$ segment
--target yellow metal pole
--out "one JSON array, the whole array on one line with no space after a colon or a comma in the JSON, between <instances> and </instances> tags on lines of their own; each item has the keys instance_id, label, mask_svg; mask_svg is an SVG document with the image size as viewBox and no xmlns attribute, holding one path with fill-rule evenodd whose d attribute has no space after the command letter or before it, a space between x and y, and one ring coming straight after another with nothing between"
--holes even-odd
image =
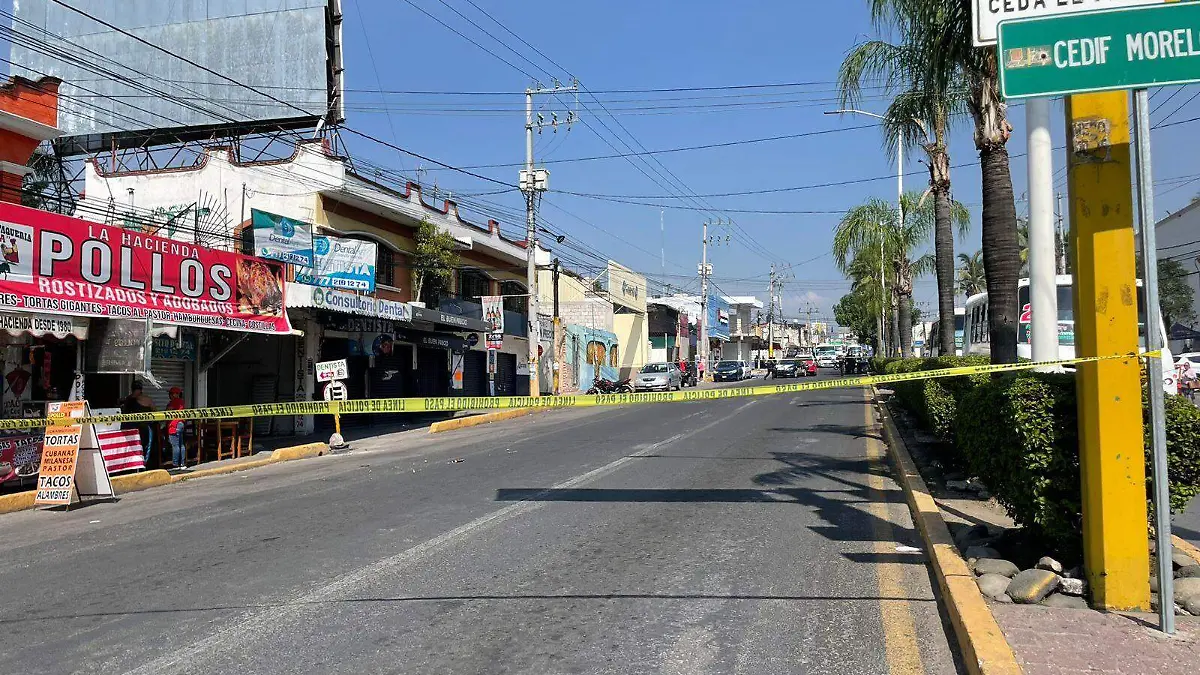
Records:
<instances>
[{"instance_id":1,"label":"yellow metal pole","mask_svg":"<svg viewBox=\"0 0 1200 675\"><path fill-rule=\"evenodd\" d=\"M1100 356L1138 351L1138 317L1132 201L1128 93L1123 91L1070 96L1066 103L1071 230L1070 246L1074 261L1074 313L1077 356ZM1115 610L1147 610L1149 605L1149 558L1140 374L1137 358L1080 364L1077 371L1077 397L1082 476L1084 556L1094 607Z\"/></svg>"}]
</instances>

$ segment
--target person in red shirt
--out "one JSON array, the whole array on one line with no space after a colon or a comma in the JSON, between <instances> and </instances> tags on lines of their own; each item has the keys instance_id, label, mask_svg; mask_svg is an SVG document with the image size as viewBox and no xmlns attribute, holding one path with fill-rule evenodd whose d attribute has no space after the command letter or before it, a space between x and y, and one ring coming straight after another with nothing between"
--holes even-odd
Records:
<instances>
[{"instance_id":1,"label":"person in red shirt","mask_svg":"<svg viewBox=\"0 0 1200 675\"><path fill-rule=\"evenodd\" d=\"M183 421L177 419L168 421L168 439L172 449L174 467L178 469L186 469L186 449L183 442L183 435L185 426ZM176 386L169 390L170 401L167 406L167 411L185 410L186 406L182 396L182 389Z\"/></svg>"}]
</instances>

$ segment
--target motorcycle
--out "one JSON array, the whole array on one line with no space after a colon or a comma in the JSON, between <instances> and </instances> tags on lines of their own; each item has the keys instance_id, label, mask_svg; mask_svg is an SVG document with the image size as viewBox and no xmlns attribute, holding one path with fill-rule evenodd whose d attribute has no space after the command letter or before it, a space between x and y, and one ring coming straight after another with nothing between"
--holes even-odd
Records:
<instances>
[{"instance_id":1,"label":"motorcycle","mask_svg":"<svg viewBox=\"0 0 1200 675\"><path fill-rule=\"evenodd\" d=\"M634 393L634 389L629 378L624 379L617 382L611 381L604 378L597 377L594 382L592 387L586 392L588 395L605 394L615 394Z\"/></svg>"}]
</instances>

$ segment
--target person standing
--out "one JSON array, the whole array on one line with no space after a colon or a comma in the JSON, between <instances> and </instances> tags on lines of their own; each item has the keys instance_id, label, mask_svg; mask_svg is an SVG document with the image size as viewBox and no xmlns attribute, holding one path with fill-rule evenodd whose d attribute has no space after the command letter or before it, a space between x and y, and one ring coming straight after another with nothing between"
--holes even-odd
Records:
<instances>
[{"instance_id":1,"label":"person standing","mask_svg":"<svg viewBox=\"0 0 1200 675\"><path fill-rule=\"evenodd\" d=\"M185 425L183 420L176 419L168 421L168 440L171 447L174 467L181 470L186 468L186 450L183 440ZM176 386L169 390L170 401L167 406L168 411L184 410L186 406L180 387Z\"/></svg>"},{"instance_id":2,"label":"person standing","mask_svg":"<svg viewBox=\"0 0 1200 675\"><path fill-rule=\"evenodd\" d=\"M698 377L699 381L704 381L705 373L705 359L698 359L697 365L698 371Z\"/></svg>"},{"instance_id":3,"label":"person standing","mask_svg":"<svg viewBox=\"0 0 1200 675\"><path fill-rule=\"evenodd\" d=\"M122 403L121 410L122 414L132 414L148 412L153 412L155 408L152 400L144 394L142 382L134 380L131 385L130 393ZM122 424L122 429L134 429L138 431L142 446L145 465L148 469L151 450L151 425L147 423L131 422Z\"/></svg>"}]
</instances>

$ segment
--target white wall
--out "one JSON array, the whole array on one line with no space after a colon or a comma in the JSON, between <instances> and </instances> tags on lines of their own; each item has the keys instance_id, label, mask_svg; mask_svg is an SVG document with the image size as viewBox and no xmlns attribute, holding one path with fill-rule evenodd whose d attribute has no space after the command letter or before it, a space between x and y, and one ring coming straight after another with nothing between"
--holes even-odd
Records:
<instances>
[{"instance_id":1,"label":"white wall","mask_svg":"<svg viewBox=\"0 0 1200 675\"><path fill-rule=\"evenodd\" d=\"M1200 202L1195 202L1158 222L1156 229L1156 240L1159 260L1170 258L1179 261L1190 275L1185 279L1193 291L1193 311L1200 315L1200 265L1197 261L1200 256ZM1174 341L1169 345L1176 353L1184 347L1184 341ZM1200 350L1200 343L1193 343L1193 349ZM1200 329L1200 321L1196 325Z\"/></svg>"},{"instance_id":2,"label":"white wall","mask_svg":"<svg viewBox=\"0 0 1200 675\"><path fill-rule=\"evenodd\" d=\"M228 150L210 149L198 169L160 172L137 172L108 177L98 174L94 163L88 162L85 173L85 198L80 201L77 216L91 221L121 224L126 217L148 217L161 226L172 217L194 204L209 211L201 214L199 244L214 248L233 249L232 237L235 227L249 218L253 208L308 222L313 222L317 202L316 191L340 186L344 180L345 166L324 156L318 143L299 146L295 161L287 164L242 166L232 163ZM181 226L172 233L162 230L157 235L196 242L194 212L188 211L175 221Z\"/></svg>"}]
</instances>

